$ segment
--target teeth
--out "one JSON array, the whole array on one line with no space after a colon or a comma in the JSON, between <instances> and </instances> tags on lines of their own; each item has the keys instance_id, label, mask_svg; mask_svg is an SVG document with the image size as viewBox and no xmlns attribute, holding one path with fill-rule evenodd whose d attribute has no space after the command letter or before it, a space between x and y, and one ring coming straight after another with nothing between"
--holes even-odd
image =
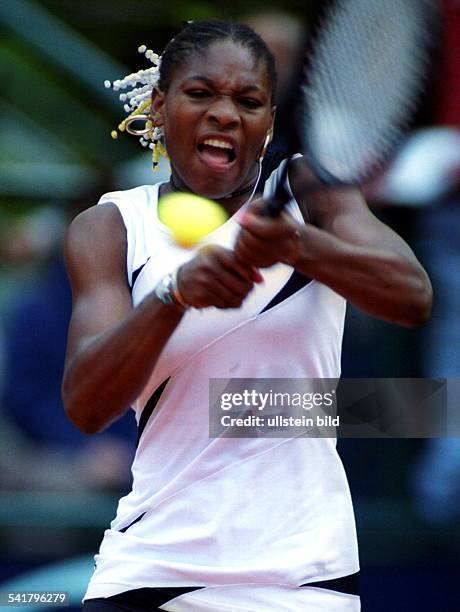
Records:
<instances>
[{"instance_id":1,"label":"teeth","mask_svg":"<svg viewBox=\"0 0 460 612\"><path fill-rule=\"evenodd\" d=\"M204 145L207 145L219 148L228 149L233 149L232 145L228 142L214 139L208 139L203 142Z\"/></svg>"}]
</instances>

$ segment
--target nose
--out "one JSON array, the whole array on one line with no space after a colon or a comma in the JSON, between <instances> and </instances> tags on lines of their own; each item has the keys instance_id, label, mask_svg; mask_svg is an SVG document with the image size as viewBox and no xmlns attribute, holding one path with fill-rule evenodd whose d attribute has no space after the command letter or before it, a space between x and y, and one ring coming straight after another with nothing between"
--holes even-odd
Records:
<instances>
[{"instance_id":1,"label":"nose","mask_svg":"<svg viewBox=\"0 0 460 612\"><path fill-rule=\"evenodd\" d=\"M214 100L208 111L208 117L211 121L220 125L220 126L231 127L236 126L240 123L240 118L237 107L233 100L230 96L220 96Z\"/></svg>"}]
</instances>

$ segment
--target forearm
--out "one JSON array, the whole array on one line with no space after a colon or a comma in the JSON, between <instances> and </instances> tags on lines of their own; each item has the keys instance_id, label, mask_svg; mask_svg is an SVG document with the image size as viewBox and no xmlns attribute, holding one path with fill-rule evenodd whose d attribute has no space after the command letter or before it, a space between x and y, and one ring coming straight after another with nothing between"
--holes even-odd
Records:
<instances>
[{"instance_id":1,"label":"forearm","mask_svg":"<svg viewBox=\"0 0 460 612\"><path fill-rule=\"evenodd\" d=\"M181 312L163 304L152 294L118 323L107 330L81 343L67 363L62 387L64 403L69 417L79 429L87 433L94 433L103 429L123 414L143 389L164 346L182 318Z\"/></svg>"},{"instance_id":2,"label":"forearm","mask_svg":"<svg viewBox=\"0 0 460 612\"><path fill-rule=\"evenodd\" d=\"M406 257L394 250L367 246L359 246L340 239L330 233L307 224L301 231L300 251L295 266L298 271L327 285L356 306L371 315L406 326L416 326L426 321L429 315L431 306L431 286L428 278L422 267L410 257Z\"/></svg>"}]
</instances>

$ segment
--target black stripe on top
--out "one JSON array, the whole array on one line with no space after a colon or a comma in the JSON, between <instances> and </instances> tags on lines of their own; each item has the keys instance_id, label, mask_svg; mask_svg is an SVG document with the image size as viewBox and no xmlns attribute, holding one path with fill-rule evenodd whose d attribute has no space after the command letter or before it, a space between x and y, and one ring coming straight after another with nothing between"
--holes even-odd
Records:
<instances>
[{"instance_id":1,"label":"black stripe on top","mask_svg":"<svg viewBox=\"0 0 460 612\"><path fill-rule=\"evenodd\" d=\"M144 512L129 524L121 529L117 530L121 533L124 533L132 526L138 522L143 518L146 513L147 512Z\"/></svg>"},{"instance_id":2,"label":"black stripe on top","mask_svg":"<svg viewBox=\"0 0 460 612\"><path fill-rule=\"evenodd\" d=\"M305 276L294 270L289 279L286 283L281 289L273 298L263 309L261 313L265 312L278 304L282 302L292 295L296 293L301 289L311 282L311 279Z\"/></svg>"},{"instance_id":3,"label":"black stripe on top","mask_svg":"<svg viewBox=\"0 0 460 612\"><path fill-rule=\"evenodd\" d=\"M105 598L98 598L86 600L83 607L83 612L100 612L108 610L122 609L128 612L145 612L160 609L157 607L170 602L180 595L202 589L207 587L188 586L190 587L158 587L154 588L148 587L127 591L116 595ZM351 594L358 595L358 573L341 578L330 580L305 584L299 588L306 587L324 588L332 591Z\"/></svg>"},{"instance_id":4,"label":"black stripe on top","mask_svg":"<svg viewBox=\"0 0 460 612\"><path fill-rule=\"evenodd\" d=\"M282 161L288 157L287 153L274 149L270 146L264 158L262 163L261 174L258 184L257 189L257 193L262 193L266 182L270 177L273 172L279 167Z\"/></svg>"},{"instance_id":5,"label":"black stripe on top","mask_svg":"<svg viewBox=\"0 0 460 612\"><path fill-rule=\"evenodd\" d=\"M148 261L149 261L150 257L143 263L143 264L132 273L132 277L130 289L132 293L132 291L133 289L136 281L139 275L145 266Z\"/></svg>"},{"instance_id":6,"label":"black stripe on top","mask_svg":"<svg viewBox=\"0 0 460 612\"><path fill-rule=\"evenodd\" d=\"M309 583L301 585L301 587L309 587L322 588L338 592L355 595L360 595L359 582L359 571L358 573L334 579Z\"/></svg>"},{"instance_id":7,"label":"black stripe on top","mask_svg":"<svg viewBox=\"0 0 460 612\"><path fill-rule=\"evenodd\" d=\"M145 587L144 588L129 590L110 597L89 599L85 600L83 607L83 612L106 612L110 611L141 612L152 612L156 610L160 610L159 606L161 606L172 601L181 595L204 588L205 587L159 587L155 588Z\"/></svg>"},{"instance_id":8,"label":"black stripe on top","mask_svg":"<svg viewBox=\"0 0 460 612\"><path fill-rule=\"evenodd\" d=\"M138 430L138 434L137 438L136 447L138 446L141 436L155 408L158 403L165 388L171 377L169 377L160 384L147 402L144 408L139 421Z\"/></svg>"}]
</instances>

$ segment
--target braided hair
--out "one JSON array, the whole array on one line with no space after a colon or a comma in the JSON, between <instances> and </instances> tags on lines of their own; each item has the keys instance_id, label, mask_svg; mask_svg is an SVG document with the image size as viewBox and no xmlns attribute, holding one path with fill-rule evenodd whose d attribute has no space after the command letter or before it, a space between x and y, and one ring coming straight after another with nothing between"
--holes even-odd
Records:
<instances>
[{"instance_id":1,"label":"braided hair","mask_svg":"<svg viewBox=\"0 0 460 612\"><path fill-rule=\"evenodd\" d=\"M275 95L277 78L274 57L261 37L247 25L230 21L214 20L207 21L187 22L184 28L167 45L162 55L159 71L158 87L166 92L172 80L175 69L181 66L194 54L205 53L211 44L225 40L230 40L249 50L255 61L264 63L266 74L273 96Z\"/></svg>"}]
</instances>

